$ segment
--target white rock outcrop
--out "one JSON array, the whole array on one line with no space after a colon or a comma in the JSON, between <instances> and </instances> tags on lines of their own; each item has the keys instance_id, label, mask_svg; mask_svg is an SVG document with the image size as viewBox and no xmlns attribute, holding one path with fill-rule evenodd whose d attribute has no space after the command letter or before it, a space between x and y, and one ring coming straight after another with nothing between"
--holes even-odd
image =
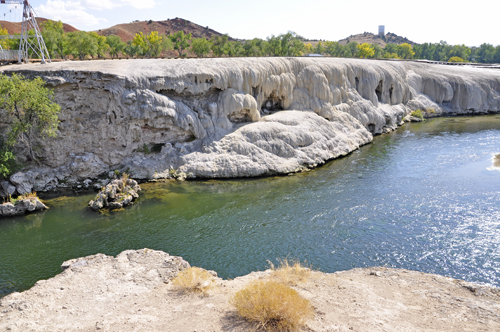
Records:
<instances>
[{"instance_id":1,"label":"white rock outcrop","mask_svg":"<svg viewBox=\"0 0 500 332\"><path fill-rule=\"evenodd\" d=\"M14 204L9 202L0 204L0 218L18 216L37 211L40 211L48 209L48 207L40 201L40 199L36 197L30 197L28 198L24 198L17 200Z\"/></svg>"},{"instance_id":2,"label":"white rock outcrop","mask_svg":"<svg viewBox=\"0 0 500 332\"><path fill-rule=\"evenodd\" d=\"M244 320L235 314L235 308L231 304L235 294L249 284L258 280L276 280L271 270L256 272L229 280L221 280L214 271L207 271L214 276L211 288L206 296L182 293L171 281L179 272L189 267L189 263L180 257L173 256L161 251L142 249L124 251L115 257L99 254L71 260L63 263L61 273L47 280L40 280L30 289L20 293L15 292L0 299L0 331L24 332L107 331L131 332L135 331L168 332L187 331L258 331L260 326ZM314 317L305 321L307 331L388 331L392 332L409 331L500 331L500 289L437 275L408 270L379 267L370 267L327 273L313 271L297 285L292 286L301 296L309 300L314 309Z\"/></svg>"},{"instance_id":3,"label":"white rock outcrop","mask_svg":"<svg viewBox=\"0 0 500 332\"><path fill-rule=\"evenodd\" d=\"M54 88L56 101L61 105L59 136L43 142L42 166L35 166L10 180L21 193L31 186L34 191L48 190L93 179L114 169L126 170L133 177L142 179L168 177L171 167L194 177L243 177L294 172L317 165L347 153L372 140L372 136L394 130L412 110L421 109L434 116L443 115L499 113L500 109L500 74L499 70L462 66L447 66L415 62L328 58L242 58L236 59L162 60L132 60L52 63L45 65L7 66L0 69L5 74L20 73L28 77L41 76ZM20 181L23 173L30 181ZM0 129L8 125L0 120ZM17 155L23 156L22 146Z\"/></svg>"}]
</instances>

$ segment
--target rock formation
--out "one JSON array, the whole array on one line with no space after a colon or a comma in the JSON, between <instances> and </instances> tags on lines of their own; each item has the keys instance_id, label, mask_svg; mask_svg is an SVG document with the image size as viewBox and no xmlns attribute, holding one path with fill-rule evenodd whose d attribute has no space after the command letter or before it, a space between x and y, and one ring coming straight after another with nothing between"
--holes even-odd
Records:
<instances>
[{"instance_id":1,"label":"rock formation","mask_svg":"<svg viewBox=\"0 0 500 332\"><path fill-rule=\"evenodd\" d=\"M138 193L141 189L137 182L129 178L125 177L121 179L116 179L102 188L96 196L95 200L91 200L88 205L93 211L98 211L105 208L112 209L118 209L130 205L134 200L138 198Z\"/></svg>"},{"instance_id":2,"label":"rock formation","mask_svg":"<svg viewBox=\"0 0 500 332\"><path fill-rule=\"evenodd\" d=\"M16 200L14 204L9 202L0 204L0 217L9 217L23 215L27 213L43 210L47 210L47 206L40 201L37 197L29 197L27 198L23 198Z\"/></svg>"},{"instance_id":3,"label":"rock formation","mask_svg":"<svg viewBox=\"0 0 500 332\"><path fill-rule=\"evenodd\" d=\"M189 267L189 263L179 257L172 256L160 251L144 249L124 251L115 258L101 254L70 260L62 264L63 272L50 279L38 281L31 289L21 293L13 293L0 300L0 331L146 331L256 331L256 326L239 318L230 304L230 300L236 292L249 283L258 279L270 278L271 271L257 272L230 280L215 279L215 285L206 296L186 295L179 292L170 282L181 270ZM500 331L500 289L494 288L436 275L407 270L372 267L332 273L312 272L308 280L294 287L301 296L308 299L314 307L315 318L305 322L307 331L480 331Z\"/></svg>"},{"instance_id":4,"label":"rock formation","mask_svg":"<svg viewBox=\"0 0 500 332\"><path fill-rule=\"evenodd\" d=\"M47 65L5 66L0 69L5 75L17 72L29 77L41 76L54 88L56 101L61 105L59 136L43 142L42 166L34 166L10 177L17 192L52 190L59 187L76 186L115 169L129 172L134 179L169 178L171 168L190 177L214 178L259 176L295 172L321 164L329 160L346 154L371 141L372 136L393 130L401 123L403 118L413 110L432 110L436 116L443 115L499 113L500 109L500 74L499 70L435 65L416 62L329 58L228 58L189 60L132 60L52 63ZM22 146L17 148L18 156L23 156ZM0 121L0 129L6 125Z\"/></svg>"}]
</instances>

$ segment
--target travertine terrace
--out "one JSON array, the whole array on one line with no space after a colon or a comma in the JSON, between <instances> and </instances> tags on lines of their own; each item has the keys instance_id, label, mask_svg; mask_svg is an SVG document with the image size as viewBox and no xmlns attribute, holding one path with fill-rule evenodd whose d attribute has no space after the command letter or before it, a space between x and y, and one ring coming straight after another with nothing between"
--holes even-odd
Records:
<instances>
[{"instance_id":1,"label":"travertine terrace","mask_svg":"<svg viewBox=\"0 0 500 332\"><path fill-rule=\"evenodd\" d=\"M5 74L20 73L28 77L41 76L54 88L56 101L62 106L58 138L43 141L42 164L30 167L17 174L11 182L19 193L29 190L43 191L95 181L99 176L116 169L129 172L136 179L164 178L176 174L193 178L247 177L290 173L317 166L329 160L346 154L371 141L374 135L394 130L401 123L404 116L417 109L428 110L430 115L484 114L500 112L500 71L466 66L445 66L414 62L327 58L225 58L221 59L157 60L128 60L71 62L7 66L0 69ZM0 127L7 125L0 120Z\"/></svg>"}]
</instances>

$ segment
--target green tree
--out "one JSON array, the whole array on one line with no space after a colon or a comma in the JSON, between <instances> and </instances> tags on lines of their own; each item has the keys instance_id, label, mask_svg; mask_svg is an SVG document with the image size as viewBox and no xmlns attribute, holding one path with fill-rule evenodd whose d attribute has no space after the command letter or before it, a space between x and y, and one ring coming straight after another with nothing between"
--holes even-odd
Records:
<instances>
[{"instance_id":1,"label":"green tree","mask_svg":"<svg viewBox=\"0 0 500 332\"><path fill-rule=\"evenodd\" d=\"M357 45L358 51L358 57L363 58L371 58L375 54L375 50L374 49L370 44L366 43L361 43L363 44Z\"/></svg>"},{"instance_id":2,"label":"green tree","mask_svg":"<svg viewBox=\"0 0 500 332\"><path fill-rule=\"evenodd\" d=\"M68 40L68 45L70 45L70 52L75 58L79 58L81 60L85 59L86 55L94 56L98 54L98 46L95 39L93 38L87 33L83 31L77 31L75 32L71 32L67 34Z\"/></svg>"},{"instance_id":3,"label":"green tree","mask_svg":"<svg viewBox=\"0 0 500 332\"><path fill-rule=\"evenodd\" d=\"M112 59L118 56L118 54L124 50L127 44L123 42L122 41L120 37L116 35L111 35L106 37L106 43L108 44L109 48L109 53Z\"/></svg>"},{"instance_id":4,"label":"green tree","mask_svg":"<svg viewBox=\"0 0 500 332\"><path fill-rule=\"evenodd\" d=\"M500 63L500 45L495 48L495 52L493 56L493 62L496 63Z\"/></svg>"},{"instance_id":5,"label":"green tree","mask_svg":"<svg viewBox=\"0 0 500 332\"><path fill-rule=\"evenodd\" d=\"M217 57L220 57L224 55L226 51L226 44L227 44L229 40L229 34L225 34L221 36L212 36L211 40L212 44L213 55Z\"/></svg>"},{"instance_id":6,"label":"green tree","mask_svg":"<svg viewBox=\"0 0 500 332\"><path fill-rule=\"evenodd\" d=\"M235 41L228 41L230 42L226 43L226 54L231 57L239 57L244 56L245 51L243 46L241 42Z\"/></svg>"},{"instance_id":7,"label":"green tree","mask_svg":"<svg viewBox=\"0 0 500 332\"><path fill-rule=\"evenodd\" d=\"M358 46L358 43L356 42L349 42L346 46L350 51L350 55L348 55L346 56L353 57L357 57L358 55L359 50L357 46Z\"/></svg>"},{"instance_id":8,"label":"green tree","mask_svg":"<svg viewBox=\"0 0 500 332\"><path fill-rule=\"evenodd\" d=\"M189 41L190 41L192 37L191 33L186 34L181 30L174 34L169 35L169 37L173 44L173 48L178 51L179 55L179 57L182 57L186 54L182 53L189 47Z\"/></svg>"},{"instance_id":9,"label":"green tree","mask_svg":"<svg viewBox=\"0 0 500 332\"><path fill-rule=\"evenodd\" d=\"M324 54L325 52L325 48L322 43L323 42L319 41L314 48L313 52L317 54Z\"/></svg>"},{"instance_id":10,"label":"green tree","mask_svg":"<svg viewBox=\"0 0 500 332\"><path fill-rule=\"evenodd\" d=\"M158 56L162 53L161 52L165 50L166 51L171 51L173 48L173 44L169 37L165 35L162 35L162 39L160 52L159 52L160 54L156 55Z\"/></svg>"},{"instance_id":11,"label":"green tree","mask_svg":"<svg viewBox=\"0 0 500 332\"><path fill-rule=\"evenodd\" d=\"M2 142L0 142L0 179L4 179L6 178L13 172L15 157L12 151Z\"/></svg>"},{"instance_id":12,"label":"green tree","mask_svg":"<svg viewBox=\"0 0 500 332\"><path fill-rule=\"evenodd\" d=\"M476 61L480 63L490 63L494 62L495 51L496 51L494 47L490 44L484 43L479 46L479 47L476 51Z\"/></svg>"},{"instance_id":13,"label":"green tree","mask_svg":"<svg viewBox=\"0 0 500 332\"><path fill-rule=\"evenodd\" d=\"M325 52L331 56L336 57L347 57L351 56L351 52L349 47L346 46L348 45L342 45L337 42L330 41L326 41L328 42L325 42Z\"/></svg>"},{"instance_id":14,"label":"green tree","mask_svg":"<svg viewBox=\"0 0 500 332\"><path fill-rule=\"evenodd\" d=\"M264 53L262 49L262 46L263 40L258 38L253 38L255 39L245 41L243 45L244 51L244 56L251 57L255 57L262 56Z\"/></svg>"},{"instance_id":15,"label":"green tree","mask_svg":"<svg viewBox=\"0 0 500 332\"><path fill-rule=\"evenodd\" d=\"M281 43L281 48L282 56L300 56L304 53L305 47L303 42L303 38L292 31L290 31L285 34L280 35Z\"/></svg>"},{"instance_id":16,"label":"green tree","mask_svg":"<svg viewBox=\"0 0 500 332\"><path fill-rule=\"evenodd\" d=\"M47 88L44 81L39 76L31 80L19 75L15 74L10 77L0 74L0 108L4 109L6 113L7 122L10 126L6 134L6 141L7 145L12 146L18 143L24 144L28 151L28 154L32 161L37 161L36 151L38 147L36 144L38 138L56 137L59 122L58 117L60 110L60 106L53 101L53 91Z\"/></svg>"},{"instance_id":17,"label":"green tree","mask_svg":"<svg viewBox=\"0 0 500 332\"><path fill-rule=\"evenodd\" d=\"M268 55L275 56L279 56L282 54L281 47L281 41L279 36L270 35L272 36L268 37L267 36L268 48Z\"/></svg>"},{"instance_id":18,"label":"green tree","mask_svg":"<svg viewBox=\"0 0 500 332\"><path fill-rule=\"evenodd\" d=\"M274 56L298 56L302 55L305 50L305 47L303 42L303 38L296 34L295 32L290 31L285 34L281 34L278 36L271 35L267 40L268 46L266 54Z\"/></svg>"},{"instance_id":19,"label":"green tree","mask_svg":"<svg viewBox=\"0 0 500 332\"><path fill-rule=\"evenodd\" d=\"M452 46L448 54L449 57L459 57L463 59L464 61L469 59L469 58L471 54L471 49L465 45L461 44L463 45L456 45Z\"/></svg>"},{"instance_id":20,"label":"green tree","mask_svg":"<svg viewBox=\"0 0 500 332\"><path fill-rule=\"evenodd\" d=\"M106 37L100 35L96 32L88 32L89 36L92 38L93 42L96 46L96 49L95 54L91 54L93 58L96 54L99 58L104 58L109 49L109 45L106 42Z\"/></svg>"},{"instance_id":21,"label":"green tree","mask_svg":"<svg viewBox=\"0 0 500 332\"><path fill-rule=\"evenodd\" d=\"M383 50L385 55L385 53L387 53L391 54L392 53L397 53L398 49L398 48L396 44L386 44L386 45Z\"/></svg>"},{"instance_id":22,"label":"green tree","mask_svg":"<svg viewBox=\"0 0 500 332\"><path fill-rule=\"evenodd\" d=\"M127 54L129 57L133 57L143 53L141 47L133 44L133 41L129 40L123 50L123 53Z\"/></svg>"},{"instance_id":23,"label":"green tree","mask_svg":"<svg viewBox=\"0 0 500 332\"><path fill-rule=\"evenodd\" d=\"M199 57L205 57L210 52L212 47L212 43L204 38L196 38L192 40L191 44L191 48L194 53Z\"/></svg>"},{"instance_id":24,"label":"green tree","mask_svg":"<svg viewBox=\"0 0 500 332\"><path fill-rule=\"evenodd\" d=\"M63 24L61 21L57 21L47 20L42 25L42 36L48 51L52 59L57 57L64 58L70 53L69 50L66 35L63 29Z\"/></svg>"},{"instance_id":25,"label":"green tree","mask_svg":"<svg viewBox=\"0 0 500 332\"><path fill-rule=\"evenodd\" d=\"M371 45L374 51L373 58L382 58L383 56L383 51L382 47L379 44L373 43Z\"/></svg>"}]
</instances>

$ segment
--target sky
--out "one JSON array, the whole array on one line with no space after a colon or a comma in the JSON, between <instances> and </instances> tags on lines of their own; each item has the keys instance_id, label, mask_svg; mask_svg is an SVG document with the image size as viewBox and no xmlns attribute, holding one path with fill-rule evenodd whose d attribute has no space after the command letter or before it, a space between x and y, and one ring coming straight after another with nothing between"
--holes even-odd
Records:
<instances>
[{"instance_id":1,"label":"sky","mask_svg":"<svg viewBox=\"0 0 500 332\"><path fill-rule=\"evenodd\" d=\"M36 0L30 1L38 16L63 21L81 30L92 31L138 20L163 20L179 17L240 39L265 38L273 34L277 35L291 31L310 39L339 40L354 34L366 32L378 33L378 25L385 25L385 30L407 38L417 43L445 41L450 44L464 44L468 46L478 46L484 42L500 46L500 35L498 27L500 2L495 0L486 1L482 0L467 3L457 2L452 5L448 2L435 0L407 1L329 0L258 0L246 1L224 0ZM0 20L15 20L14 5L0 5ZM18 22L21 16L21 10L17 8Z\"/></svg>"}]
</instances>

